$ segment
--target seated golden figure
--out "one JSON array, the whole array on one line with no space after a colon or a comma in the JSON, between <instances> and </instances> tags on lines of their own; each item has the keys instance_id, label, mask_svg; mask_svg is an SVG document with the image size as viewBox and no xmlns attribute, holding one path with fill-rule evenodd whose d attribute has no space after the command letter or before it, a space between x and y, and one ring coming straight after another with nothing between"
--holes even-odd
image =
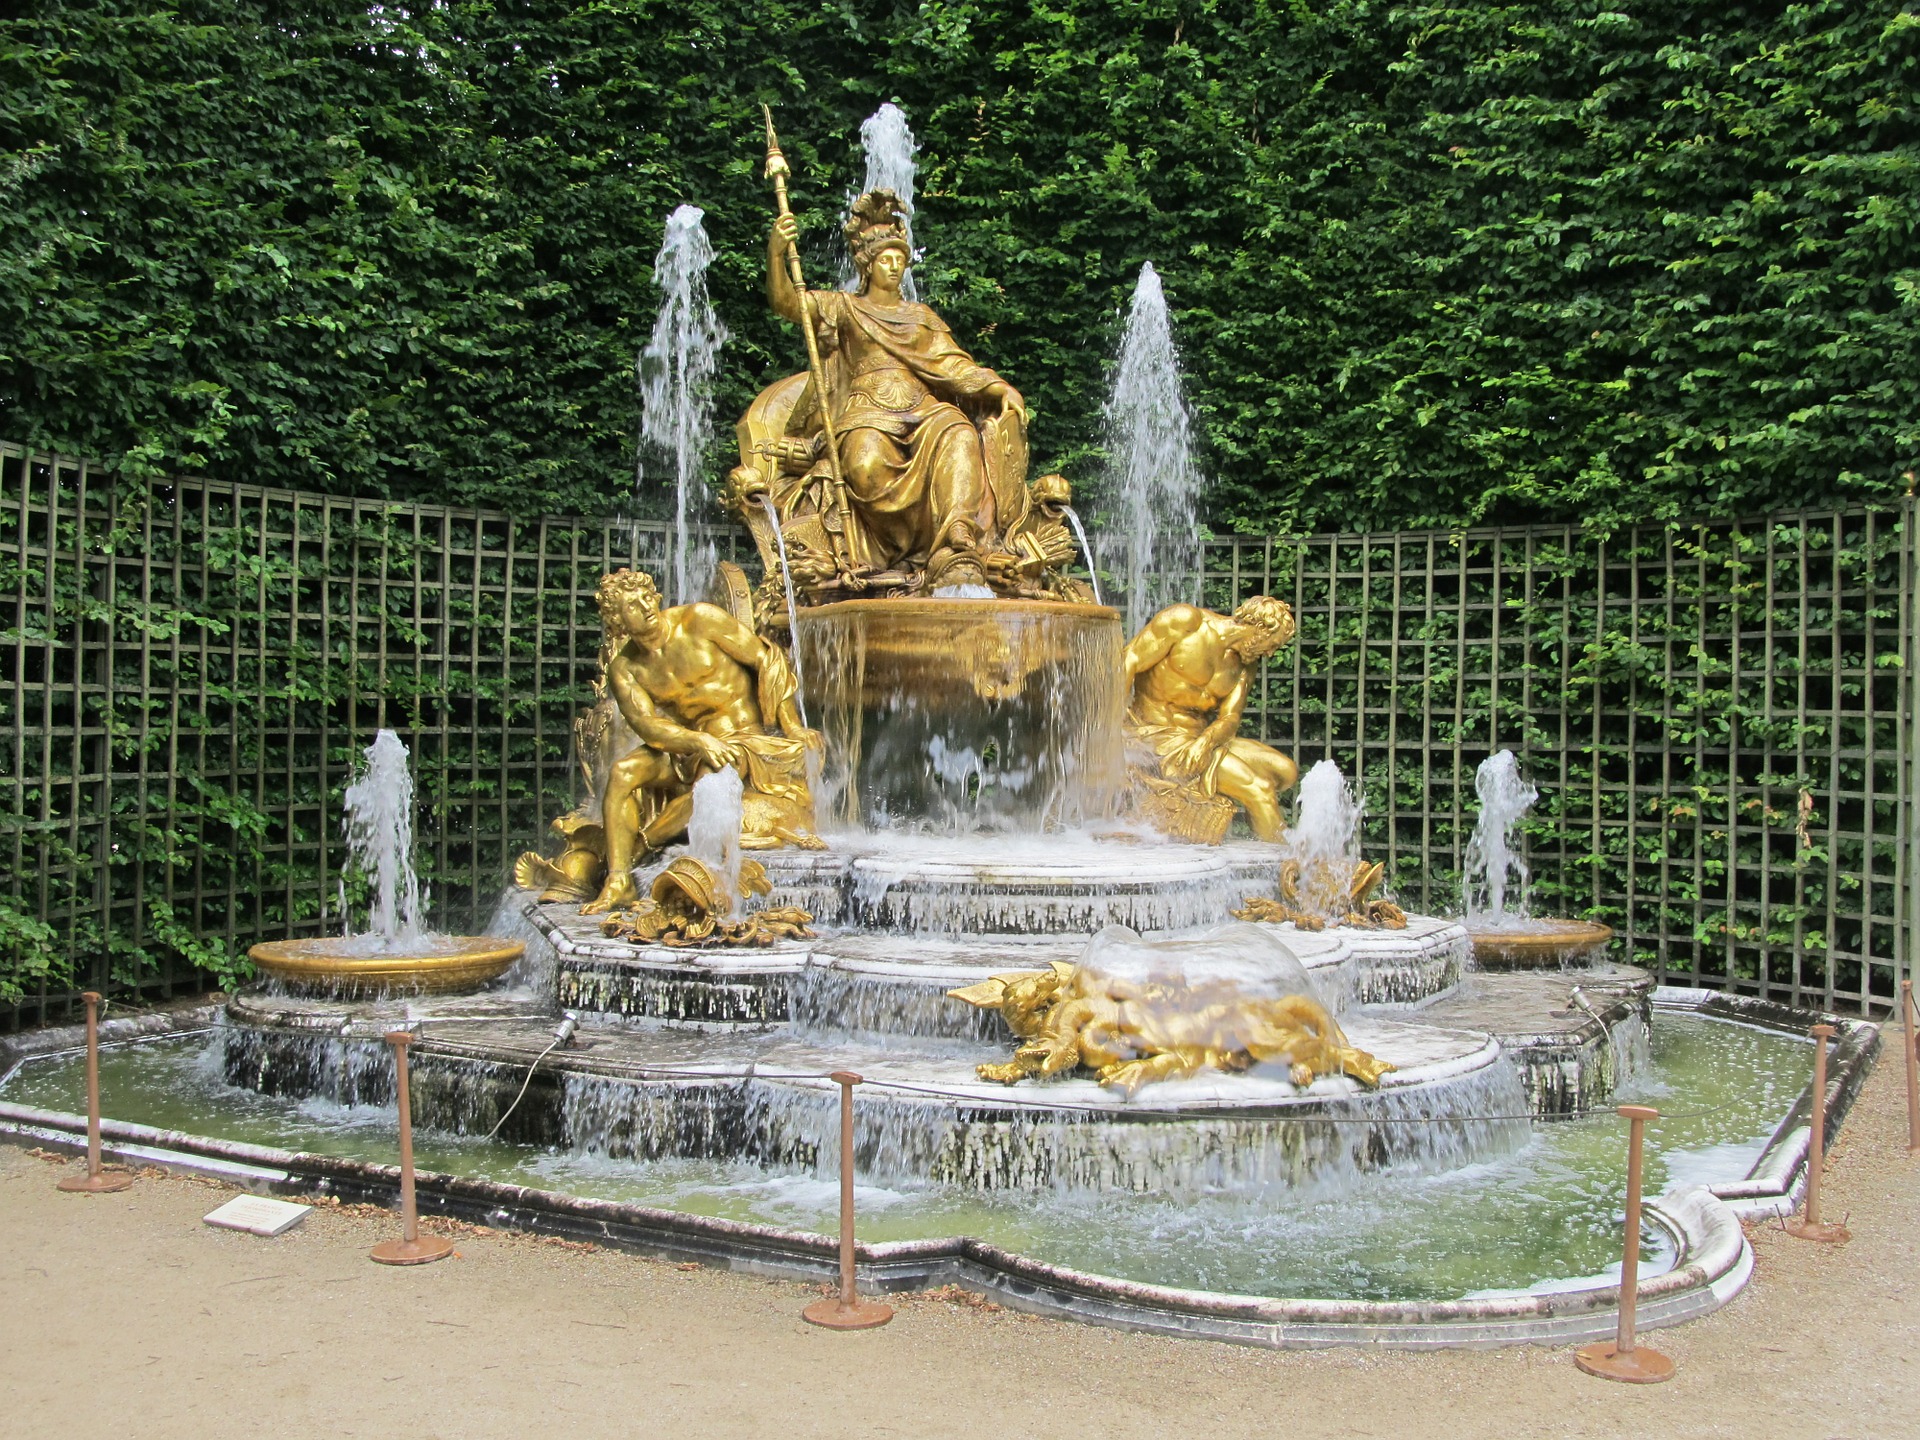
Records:
<instances>
[{"instance_id":1,"label":"seated golden figure","mask_svg":"<svg viewBox=\"0 0 1920 1440\"><path fill-rule=\"evenodd\" d=\"M813 804L806 778L806 752L821 745L818 733L802 726L795 701L795 679L784 654L726 611L703 602L663 609L653 579L643 572L622 569L603 578L596 598L607 633L604 651L607 689L640 746L612 763L601 802L608 876L597 898L583 910L595 913L631 905L639 899L631 871L636 861L684 835L692 811L692 785L702 775L733 765L744 780L743 849L773 848L784 844L823 848L813 829Z\"/></svg>"},{"instance_id":2,"label":"seated golden figure","mask_svg":"<svg viewBox=\"0 0 1920 1440\"><path fill-rule=\"evenodd\" d=\"M1278 797L1297 782L1298 768L1288 756L1261 742L1237 735L1249 692L1261 661L1290 642L1296 629L1290 607L1273 597L1256 596L1241 604L1230 618L1190 605L1173 605L1157 613L1131 642L1125 653L1125 676L1131 692L1126 727L1136 752L1139 807L1150 820L1179 838L1217 844L1223 838L1233 802L1244 808L1256 838L1276 842L1286 829Z\"/></svg>"},{"instance_id":3,"label":"seated golden figure","mask_svg":"<svg viewBox=\"0 0 1920 1440\"><path fill-rule=\"evenodd\" d=\"M740 424L742 463L729 479L728 499L760 537L762 497L770 497L779 513L795 587L815 601L857 594L912 595L949 587L990 585L1016 561L1005 554L1004 535L1028 517L1026 407L1017 389L966 353L931 307L903 299L900 286L911 257L898 196L882 188L858 198L844 230L861 282L857 293L803 289L794 283L787 254L799 239L796 220L783 214L768 240L768 289L775 313L798 324L812 323L825 395L805 372L777 383L759 396Z\"/></svg>"}]
</instances>

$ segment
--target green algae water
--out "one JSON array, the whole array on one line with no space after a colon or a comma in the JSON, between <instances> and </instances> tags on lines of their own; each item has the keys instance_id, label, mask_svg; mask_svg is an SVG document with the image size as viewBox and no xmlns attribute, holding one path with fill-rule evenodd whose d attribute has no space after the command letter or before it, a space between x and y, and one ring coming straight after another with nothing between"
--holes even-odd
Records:
<instances>
[{"instance_id":1,"label":"green algae water","mask_svg":"<svg viewBox=\"0 0 1920 1440\"><path fill-rule=\"evenodd\" d=\"M1625 1166L1625 1123L1610 1114L1535 1125L1525 1144L1503 1156L1436 1175L1370 1173L1342 1193L1219 1195L1176 1201L1136 1194L975 1193L856 1187L859 1234L867 1242L968 1235L1046 1262L1126 1280L1250 1295L1377 1300L1436 1300L1494 1292L1560 1288L1573 1281L1617 1275ZM1657 1013L1649 1062L1618 1096L1675 1112L1648 1131L1647 1192L1742 1179L1809 1078L1812 1051L1806 1040L1691 1014ZM216 1033L105 1048L100 1056L103 1111L114 1119L230 1140L391 1164L397 1162L394 1109L259 1095L224 1083ZM837 1182L830 1176L779 1174L743 1162L622 1160L418 1131L419 1167L573 1194L830 1234L837 1232ZM0 1091L0 1099L55 1110L84 1112L84 1058L68 1055L25 1063ZM1665 1269L1673 1259L1662 1235L1648 1231L1644 1274Z\"/></svg>"}]
</instances>

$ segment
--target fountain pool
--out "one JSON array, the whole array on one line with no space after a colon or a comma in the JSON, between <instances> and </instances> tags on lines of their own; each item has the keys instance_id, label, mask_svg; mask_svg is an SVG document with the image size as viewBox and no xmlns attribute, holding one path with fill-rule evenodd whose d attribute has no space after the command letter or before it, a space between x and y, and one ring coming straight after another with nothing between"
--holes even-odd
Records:
<instances>
[{"instance_id":1,"label":"fountain pool","mask_svg":"<svg viewBox=\"0 0 1920 1440\"><path fill-rule=\"evenodd\" d=\"M863 1183L856 1194L866 1244L964 1234L1051 1264L1143 1283L1243 1294L1386 1300L1447 1300L1496 1292L1556 1289L1608 1273L1617 1262L1624 1155L1620 1123L1609 1113L1519 1129L1505 1154L1438 1174L1411 1169L1369 1175L1365 1184L1185 1197L1062 1189L1036 1205L1032 1194L984 1194L955 1186ZM415 1147L423 1169L789 1229L829 1233L835 1224L834 1162L780 1167L671 1157L644 1163L609 1155L606 1134L595 1130L590 1086L568 1095L573 1142L534 1146L422 1128ZM1803 1088L1811 1059L1805 1040L1748 1025L1676 1012L1660 1015L1647 1066L1621 1092L1676 1112L1650 1133L1648 1192L1741 1181L1754 1166ZM221 1139L391 1164L397 1152L392 1105L264 1094L225 1082L226 1030L103 1049L102 1085L116 1118ZM81 1057L64 1054L25 1062L0 1088L0 1102L68 1112L85 1108ZM1649 1274L1672 1263L1671 1237L1651 1226L1646 1238ZM371 1030L364 1041L370 1090L381 1084L383 1047ZM814 1116L823 1136L835 1120L824 1104ZM423 1066L415 1093L432 1085Z\"/></svg>"}]
</instances>

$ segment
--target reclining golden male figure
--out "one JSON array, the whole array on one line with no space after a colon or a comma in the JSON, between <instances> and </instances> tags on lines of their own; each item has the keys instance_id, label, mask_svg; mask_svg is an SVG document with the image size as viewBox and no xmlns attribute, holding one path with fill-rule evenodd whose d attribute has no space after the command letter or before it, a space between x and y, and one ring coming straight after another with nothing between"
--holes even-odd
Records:
<instances>
[{"instance_id":1,"label":"reclining golden male figure","mask_svg":"<svg viewBox=\"0 0 1920 1440\"><path fill-rule=\"evenodd\" d=\"M692 785L702 775L732 765L744 778L743 849L765 849L785 845L824 848L813 830L813 803L806 779L806 752L820 747L820 735L799 721L792 670L783 653L722 608L701 602L663 609L653 579L644 572L622 569L604 577L596 597L607 632L604 652L607 689L640 745L612 765L602 799L607 867L605 885L583 912L596 913L632 905L640 899L631 872L637 860L684 835L692 810Z\"/></svg>"},{"instance_id":2,"label":"reclining golden male figure","mask_svg":"<svg viewBox=\"0 0 1920 1440\"><path fill-rule=\"evenodd\" d=\"M1394 1066L1350 1045L1333 1015L1309 996L1249 997L1232 984L1129 980L1058 961L1047 971L1003 975L946 993L978 1008L999 1010L1020 1044L1011 1062L976 1066L980 1078L1007 1084L1091 1069L1101 1085L1131 1097L1152 1081L1189 1078L1206 1070L1240 1071L1265 1062L1286 1060L1293 1084L1305 1087L1318 1075L1344 1073L1373 1088Z\"/></svg>"},{"instance_id":3,"label":"reclining golden male figure","mask_svg":"<svg viewBox=\"0 0 1920 1440\"><path fill-rule=\"evenodd\" d=\"M1219 843L1232 812L1228 807L1216 834L1190 832L1181 817L1231 800L1245 809L1256 839L1278 841L1286 829L1278 798L1298 780L1295 761L1266 744L1237 734L1259 663L1291 641L1296 626L1289 606L1273 597L1256 596L1241 604L1229 618L1191 605L1173 605L1157 613L1125 649L1125 675L1131 694L1126 726L1137 747L1149 751L1159 774L1141 773L1151 817L1179 838Z\"/></svg>"}]
</instances>

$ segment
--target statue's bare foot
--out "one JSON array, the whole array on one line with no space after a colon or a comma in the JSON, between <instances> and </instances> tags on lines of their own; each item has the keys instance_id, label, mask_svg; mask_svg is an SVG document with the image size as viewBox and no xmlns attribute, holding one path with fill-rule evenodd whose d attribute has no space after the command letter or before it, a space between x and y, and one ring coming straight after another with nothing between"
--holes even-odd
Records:
<instances>
[{"instance_id":1,"label":"statue's bare foot","mask_svg":"<svg viewBox=\"0 0 1920 1440\"><path fill-rule=\"evenodd\" d=\"M582 914L605 913L634 906L639 900L639 893L630 871L621 870L610 873L597 898L582 907Z\"/></svg>"}]
</instances>

